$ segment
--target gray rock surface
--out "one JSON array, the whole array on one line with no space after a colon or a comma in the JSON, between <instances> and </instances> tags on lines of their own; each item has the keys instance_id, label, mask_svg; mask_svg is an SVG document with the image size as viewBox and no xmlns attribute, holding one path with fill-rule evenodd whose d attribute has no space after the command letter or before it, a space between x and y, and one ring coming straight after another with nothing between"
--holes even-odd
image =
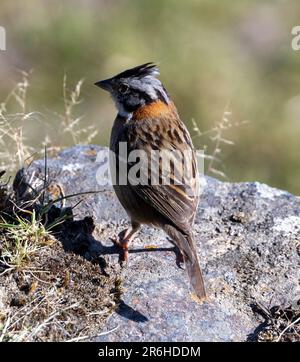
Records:
<instances>
[{"instance_id":1,"label":"gray rock surface","mask_svg":"<svg viewBox=\"0 0 300 362\"><path fill-rule=\"evenodd\" d=\"M192 298L186 272L176 266L173 248L162 231L144 226L133 244L130 255L129 265L121 271L124 289L120 306L107 321L106 331L114 330L97 339L103 341L244 341L259 325L261 321L251 308L252 303L258 302L266 306L291 304L300 300L300 198L283 191L256 182L244 183L227 183L206 177L194 229L201 263L209 297L207 302L199 304ZM96 174L101 164L96 161L96 155L102 148L95 146L77 146L63 151L55 158L47 160L51 182L62 185L66 194L88 191L102 191L95 194L68 199L67 203L73 205L80 199L84 199L74 211L78 220L91 215L97 226L94 232L95 246L108 263L118 263L118 255L110 239L128 225L128 218L115 196L111 186L99 186L96 181ZM33 184L39 184L44 171L44 161L40 160L33 163L29 170L27 178Z\"/></svg>"}]
</instances>

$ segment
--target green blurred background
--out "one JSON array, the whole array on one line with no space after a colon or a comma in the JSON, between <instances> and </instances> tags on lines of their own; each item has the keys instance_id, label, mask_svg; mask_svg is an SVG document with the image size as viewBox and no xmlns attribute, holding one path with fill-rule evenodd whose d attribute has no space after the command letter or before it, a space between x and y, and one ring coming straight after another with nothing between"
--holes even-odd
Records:
<instances>
[{"instance_id":1,"label":"green blurred background","mask_svg":"<svg viewBox=\"0 0 300 362\"><path fill-rule=\"evenodd\" d=\"M92 84L96 81L115 74L126 68L148 61L158 62L161 70L161 78L176 104L182 118L193 133L192 118L202 131L210 129L222 116L225 106L230 103L233 122L249 121L248 124L228 130L226 137L235 142L235 146L224 146L221 157L225 166L224 170L230 181L259 181L300 194L300 160L299 153L300 119L300 51L293 51L291 47L291 29L300 23L300 2L296 0L276 1L163 0L84 0L63 1L51 0L0 0L0 25L5 27L7 32L7 52L0 52L0 99L3 99L19 78L18 69L33 70L30 80L31 85L28 102L30 109L42 112L41 120L26 124L26 136L33 146L39 147L46 133L56 142L59 117L55 114L63 109L62 82L64 74L68 75L69 86L74 86L79 79L85 78L82 95L83 100L76 111L84 116L83 124L96 124L99 132L93 143L108 144L109 134L115 112L111 99ZM200 148L207 142L209 146L210 139L195 138L195 145ZM72 144L72 139L65 139L65 146Z\"/></svg>"}]
</instances>

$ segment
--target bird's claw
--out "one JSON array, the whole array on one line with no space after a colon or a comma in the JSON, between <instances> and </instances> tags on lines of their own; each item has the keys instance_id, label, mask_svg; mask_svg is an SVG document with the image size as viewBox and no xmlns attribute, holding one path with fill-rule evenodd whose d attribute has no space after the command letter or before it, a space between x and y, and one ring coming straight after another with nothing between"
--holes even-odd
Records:
<instances>
[{"instance_id":1,"label":"bird's claw","mask_svg":"<svg viewBox=\"0 0 300 362\"><path fill-rule=\"evenodd\" d=\"M176 263L177 267L183 270L185 270L185 267L184 258L181 252L177 253L176 254Z\"/></svg>"},{"instance_id":2,"label":"bird's claw","mask_svg":"<svg viewBox=\"0 0 300 362\"><path fill-rule=\"evenodd\" d=\"M123 249L123 247L122 242L118 236L114 237L112 237L109 239L113 242L114 246L118 247L119 248Z\"/></svg>"},{"instance_id":3,"label":"bird's claw","mask_svg":"<svg viewBox=\"0 0 300 362\"><path fill-rule=\"evenodd\" d=\"M182 262L180 262L176 260L176 263L177 267L183 270L185 270L185 264Z\"/></svg>"},{"instance_id":4,"label":"bird's claw","mask_svg":"<svg viewBox=\"0 0 300 362\"><path fill-rule=\"evenodd\" d=\"M119 256L119 263L121 266L122 267L126 266L128 263L128 255L129 257L128 248L128 241L126 240L122 240L118 235L117 237L111 238L110 238L113 243L115 246L116 247L120 249Z\"/></svg>"}]
</instances>

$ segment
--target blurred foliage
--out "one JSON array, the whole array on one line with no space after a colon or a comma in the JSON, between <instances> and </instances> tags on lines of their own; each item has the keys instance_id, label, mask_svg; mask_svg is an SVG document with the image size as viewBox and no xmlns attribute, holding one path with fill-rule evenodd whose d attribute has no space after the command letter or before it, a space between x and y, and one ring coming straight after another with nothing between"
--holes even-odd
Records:
<instances>
[{"instance_id":1,"label":"blurred foliage","mask_svg":"<svg viewBox=\"0 0 300 362\"><path fill-rule=\"evenodd\" d=\"M0 24L7 30L7 52L0 52L0 99L3 99L18 79L18 69L33 70L30 80L29 107L33 110L39 110L43 115L39 122L28 124L26 131L28 141L39 147L47 133L55 144L60 112L64 106L62 83L65 73L72 88L81 78L85 78L82 90L83 101L77 106L78 113L84 115L83 123L96 125L100 133L93 142L107 144L111 125L115 115L114 107L107 94L94 87L93 82L115 74L126 68L148 61L158 62L161 70L161 78L176 104L183 119L193 132L193 118L202 132L212 128L221 119L225 107L229 104L235 122L250 121L247 125L230 129L229 138L235 142L234 146L224 147L221 157L225 166L225 172L231 181L257 180L300 194L300 167L299 146L300 124L300 53L291 49L291 29L299 24L300 2L296 0L278 1L244 0L240 1L198 0L75 0L71 1L45 0L0 0ZM209 140L201 137L195 137L195 145L200 148L205 144L209 144ZM67 146L72 143L72 138L65 140ZM45 127L43 119L47 120Z\"/></svg>"}]
</instances>

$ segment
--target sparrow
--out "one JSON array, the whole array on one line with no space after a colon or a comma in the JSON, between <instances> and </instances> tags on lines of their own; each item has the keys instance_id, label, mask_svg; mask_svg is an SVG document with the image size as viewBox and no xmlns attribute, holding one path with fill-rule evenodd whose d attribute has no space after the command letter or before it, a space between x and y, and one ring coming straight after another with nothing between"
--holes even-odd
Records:
<instances>
[{"instance_id":1,"label":"sparrow","mask_svg":"<svg viewBox=\"0 0 300 362\"><path fill-rule=\"evenodd\" d=\"M199 200L199 174L197 169L196 154L189 132L179 116L176 108L164 86L158 78L159 68L153 63L146 63L124 71L111 78L96 82L95 85L110 93L118 112L112 128L110 143L110 150L115 156L110 164L111 173L114 177L113 187L120 202L126 211L131 221L131 227L121 232L113 242L123 251L122 260L127 260L129 245L142 224L146 224L163 229L169 237L179 252L178 262L184 262L192 286L198 298L205 299L206 294L192 229ZM165 167L166 163L161 155L164 151L176 156L170 158L169 167ZM130 171L138 166L141 166L136 173ZM183 177L184 170L188 169L187 177ZM129 156L137 153L139 157ZM184 159L183 154L190 155ZM186 162L182 168L183 158Z\"/></svg>"}]
</instances>

